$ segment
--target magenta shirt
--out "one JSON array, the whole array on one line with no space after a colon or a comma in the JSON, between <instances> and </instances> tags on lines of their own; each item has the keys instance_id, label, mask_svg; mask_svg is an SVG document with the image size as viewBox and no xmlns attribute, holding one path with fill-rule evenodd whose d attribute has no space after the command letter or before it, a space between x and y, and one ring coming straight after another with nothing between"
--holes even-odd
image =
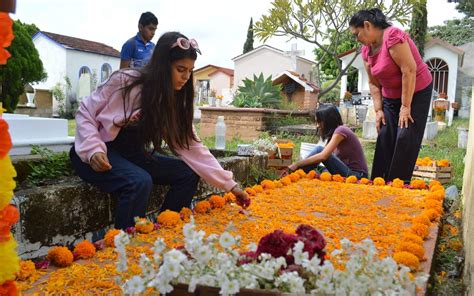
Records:
<instances>
[{"instance_id":1,"label":"magenta shirt","mask_svg":"<svg viewBox=\"0 0 474 296\"><path fill-rule=\"evenodd\" d=\"M432 81L432 77L427 65L424 62L421 57L418 50L409 35L409 34L395 27L392 26L385 29L383 37L383 41L381 49L375 55L369 55L370 51L370 47L366 45L363 46L361 54L363 58L368 64L371 70L371 74L378 79L381 85L383 98L397 99L401 98L402 90L402 74L399 66L394 62L388 50L393 46L399 43L408 42L417 67L416 74L416 78L415 93L427 87Z\"/></svg>"},{"instance_id":2,"label":"magenta shirt","mask_svg":"<svg viewBox=\"0 0 474 296\"><path fill-rule=\"evenodd\" d=\"M344 141L340 142L336 149L335 154L338 158L346 164L351 170L361 172L368 174L368 169L367 164L363 150L360 142L358 138L351 129L345 126L341 125L335 129L334 134L338 134L344 137Z\"/></svg>"}]
</instances>

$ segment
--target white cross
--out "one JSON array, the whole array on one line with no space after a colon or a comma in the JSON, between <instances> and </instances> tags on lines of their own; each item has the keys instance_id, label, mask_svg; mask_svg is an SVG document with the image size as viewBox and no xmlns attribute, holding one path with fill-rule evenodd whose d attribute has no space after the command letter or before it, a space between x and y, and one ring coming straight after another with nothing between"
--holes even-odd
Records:
<instances>
[{"instance_id":1,"label":"white cross","mask_svg":"<svg viewBox=\"0 0 474 296\"><path fill-rule=\"evenodd\" d=\"M297 50L297 44L295 43L291 45L291 51L286 51L285 54L287 56L291 56L292 62L292 70L296 72L297 70L297 57L300 55L304 55L306 51L302 50Z\"/></svg>"}]
</instances>

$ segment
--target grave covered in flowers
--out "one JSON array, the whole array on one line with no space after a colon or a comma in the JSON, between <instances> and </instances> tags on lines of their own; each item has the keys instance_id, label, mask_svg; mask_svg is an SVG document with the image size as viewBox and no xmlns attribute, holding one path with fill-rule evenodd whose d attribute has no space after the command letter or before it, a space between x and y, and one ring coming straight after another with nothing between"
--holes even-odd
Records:
<instances>
[{"instance_id":1,"label":"grave covered in flowers","mask_svg":"<svg viewBox=\"0 0 474 296\"><path fill-rule=\"evenodd\" d=\"M256 293L305 293L322 294L352 291L356 290L365 293L388 291L415 293L415 287L426 281L426 259L430 260L429 246L433 247L436 240L437 220L441 214L444 189L437 181L427 184L419 179L408 185L397 179L389 183L379 178L372 181L324 173L319 176L313 172L306 174L300 170L279 180L267 180L246 190L252 197L251 205L246 211L235 205L233 195L215 196L196 204L193 210L184 209L179 213L166 211L157 216L157 224L138 218L136 226L126 231L110 230L101 245L84 242L72 249L51 249L47 259L31 277L21 276L20 286L25 294L36 292L53 293L87 291L94 294L129 294L178 293L174 295L211 289L213 294Z\"/></svg>"}]
</instances>

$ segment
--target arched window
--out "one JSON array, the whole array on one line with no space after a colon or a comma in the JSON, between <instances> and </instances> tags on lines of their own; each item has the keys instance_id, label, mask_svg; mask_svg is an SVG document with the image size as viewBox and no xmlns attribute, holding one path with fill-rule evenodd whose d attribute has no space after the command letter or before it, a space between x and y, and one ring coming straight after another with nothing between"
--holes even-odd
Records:
<instances>
[{"instance_id":1,"label":"arched window","mask_svg":"<svg viewBox=\"0 0 474 296\"><path fill-rule=\"evenodd\" d=\"M443 93L447 94L448 86L449 71L449 67L447 63L443 60L439 58L433 58L428 61L427 64L432 75L433 79L433 88L439 93Z\"/></svg>"},{"instance_id":2,"label":"arched window","mask_svg":"<svg viewBox=\"0 0 474 296\"><path fill-rule=\"evenodd\" d=\"M105 81L111 74L112 72L112 68L108 63L104 63L101 68L101 82Z\"/></svg>"},{"instance_id":3,"label":"arched window","mask_svg":"<svg viewBox=\"0 0 474 296\"><path fill-rule=\"evenodd\" d=\"M84 66L80 68L79 73L79 77L81 77L81 75L86 74L87 74L91 75L91 71L90 70L87 66Z\"/></svg>"}]
</instances>

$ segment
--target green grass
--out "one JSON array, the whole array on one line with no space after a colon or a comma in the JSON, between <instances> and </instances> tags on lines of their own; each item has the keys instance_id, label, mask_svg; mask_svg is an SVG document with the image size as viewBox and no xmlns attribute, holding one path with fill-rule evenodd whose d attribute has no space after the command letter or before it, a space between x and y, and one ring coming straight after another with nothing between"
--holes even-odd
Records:
<instances>
[{"instance_id":1,"label":"green grass","mask_svg":"<svg viewBox=\"0 0 474 296\"><path fill-rule=\"evenodd\" d=\"M68 135L71 136L75 136L76 123L75 119L69 119L68 122Z\"/></svg>"}]
</instances>

